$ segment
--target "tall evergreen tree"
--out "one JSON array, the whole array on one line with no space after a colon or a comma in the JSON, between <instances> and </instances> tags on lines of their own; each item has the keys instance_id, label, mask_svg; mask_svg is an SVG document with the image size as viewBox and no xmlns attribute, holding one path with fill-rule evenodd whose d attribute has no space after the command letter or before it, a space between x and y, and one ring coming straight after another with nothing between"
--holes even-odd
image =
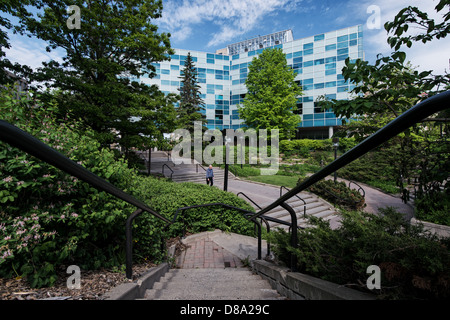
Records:
<instances>
[{"instance_id":1,"label":"tall evergreen tree","mask_svg":"<svg viewBox=\"0 0 450 320\"><path fill-rule=\"evenodd\" d=\"M198 85L197 72L192 57L189 52L185 61L184 69L182 71L180 79L181 79L180 94L180 102L177 111L178 116L177 123L178 121L177 127L181 129L187 129L192 133L194 129L194 121L201 121L203 125L206 121L206 116L200 111L204 110L204 102L200 95L200 86Z\"/></svg>"}]
</instances>

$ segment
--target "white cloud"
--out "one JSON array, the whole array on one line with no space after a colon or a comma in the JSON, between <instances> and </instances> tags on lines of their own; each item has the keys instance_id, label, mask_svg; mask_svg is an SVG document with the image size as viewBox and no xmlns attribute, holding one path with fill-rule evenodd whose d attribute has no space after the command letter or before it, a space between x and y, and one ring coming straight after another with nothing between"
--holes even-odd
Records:
<instances>
[{"instance_id":1,"label":"white cloud","mask_svg":"<svg viewBox=\"0 0 450 320\"><path fill-rule=\"evenodd\" d=\"M211 37L208 43L208 47L224 44L232 39L252 30L258 26L267 15L274 13L278 10L302 10L300 4L303 0L292 0L288 1L278 0L193 0L190 1L186 0L182 2L178 1L164 1L163 17L159 19L158 24L171 32L175 40L187 39L183 30L192 31L191 26L196 24L200 24L205 22L212 23L220 29L216 32L211 31Z\"/></svg>"},{"instance_id":2,"label":"white cloud","mask_svg":"<svg viewBox=\"0 0 450 320\"><path fill-rule=\"evenodd\" d=\"M16 62L22 65L26 65L34 69L42 67L42 62L47 62L51 60L62 62L62 55L58 51L46 52L45 48L46 46L45 42L39 40L33 39L23 36L13 35L9 34L11 47L10 49L5 49L6 56L11 62L16 63Z\"/></svg>"},{"instance_id":3,"label":"white cloud","mask_svg":"<svg viewBox=\"0 0 450 320\"><path fill-rule=\"evenodd\" d=\"M355 9L355 13L361 15L366 14L367 18L371 15L365 12L370 5L377 5L380 9L380 29L369 29L367 23L364 24L364 49L366 53L366 59L372 62L376 59L376 54L388 55L393 51L387 42L388 35L384 27L384 23L388 21L393 21L396 14L405 7L410 6L415 6L424 12L428 13L429 17L438 21L442 21L442 13L436 13L435 8L438 2L431 0L399 0L395 1L389 0L367 0L360 3ZM412 48L402 47L399 49L407 53L407 58L419 71L429 70L433 70L435 74L444 74L445 70L449 71L450 47L450 43L447 38L442 40L434 40L425 44L417 42L413 43ZM408 34L415 34L424 32L424 30L420 30L416 28L409 28Z\"/></svg>"}]
</instances>

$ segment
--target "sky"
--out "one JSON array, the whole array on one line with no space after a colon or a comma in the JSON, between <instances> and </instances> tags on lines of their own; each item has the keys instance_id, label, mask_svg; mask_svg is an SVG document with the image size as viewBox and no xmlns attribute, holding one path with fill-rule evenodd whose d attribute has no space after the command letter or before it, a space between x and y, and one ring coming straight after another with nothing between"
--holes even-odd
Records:
<instances>
[{"instance_id":1,"label":"sky","mask_svg":"<svg viewBox=\"0 0 450 320\"><path fill-rule=\"evenodd\" d=\"M392 50L387 43L387 34L383 26L386 21L391 21L401 9L409 5L416 6L441 22L441 15L435 12L434 8L439 0L163 0L162 17L153 21L158 27L158 32L169 32L171 36L171 46L174 48L210 52L214 52L218 49L224 48L229 44L282 30L291 29L295 40L359 24L363 25L365 59L373 64L378 54L389 55ZM450 70L450 42L448 38L425 44L415 42L411 48L402 48L407 54L407 59L419 70L434 70L433 74L443 74ZM7 51L7 57L14 62L26 64L34 68L38 67L41 61L56 60L61 61L64 54L60 49L49 53L45 51L45 42L9 33L11 49ZM418 30L410 29L413 34Z\"/></svg>"}]
</instances>

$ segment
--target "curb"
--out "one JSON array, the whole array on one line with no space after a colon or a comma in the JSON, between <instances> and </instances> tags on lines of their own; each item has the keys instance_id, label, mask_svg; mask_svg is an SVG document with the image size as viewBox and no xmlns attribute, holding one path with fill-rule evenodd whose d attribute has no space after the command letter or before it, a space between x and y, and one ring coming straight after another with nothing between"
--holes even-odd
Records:
<instances>
[{"instance_id":1,"label":"curb","mask_svg":"<svg viewBox=\"0 0 450 320\"><path fill-rule=\"evenodd\" d=\"M114 288L110 291L105 294L106 298L105 300L133 300L141 298L144 296L146 290L151 288L155 282L159 281L159 280L169 269L169 263L163 263L155 267L149 269L149 271L135 282L131 283L124 283Z\"/></svg>"},{"instance_id":2,"label":"curb","mask_svg":"<svg viewBox=\"0 0 450 320\"><path fill-rule=\"evenodd\" d=\"M143 298L147 289L151 289L155 283L159 281L165 274L170 269L170 265L166 262L165 262L157 266L149 269L149 271L136 281L131 283L124 283L112 289L105 294L106 300L133 300ZM168 258L173 257L175 253L175 245L168 248Z\"/></svg>"},{"instance_id":3,"label":"curb","mask_svg":"<svg viewBox=\"0 0 450 320\"><path fill-rule=\"evenodd\" d=\"M291 272L288 268L279 266L267 261L261 260L253 260L251 264L254 271L269 282L273 289L277 290L280 294L292 300L375 300L376 296L369 293L362 292L339 285L334 283L297 272Z\"/></svg>"}]
</instances>

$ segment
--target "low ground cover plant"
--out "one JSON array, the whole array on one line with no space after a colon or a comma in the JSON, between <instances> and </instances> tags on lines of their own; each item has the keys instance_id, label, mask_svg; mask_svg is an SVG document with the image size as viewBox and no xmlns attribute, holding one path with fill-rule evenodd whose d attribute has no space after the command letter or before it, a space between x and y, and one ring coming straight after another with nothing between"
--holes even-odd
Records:
<instances>
[{"instance_id":1,"label":"low ground cover plant","mask_svg":"<svg viewBox=\"0 0 450 320\"><path fill-rule=\"evenodd\" d=\"M298 248L293 248L290 244L290 235L286 231L279 229L268 234L275 254L279 260L289 265L290 254L294 254L297 259L299 271L326 280L360 290L376 294L379 299L440 299L444 300L450 298L450 238L441 239L423 230L422 226L412 226L403 220L403 216L393 208L380 209L379 215L366 213L359 211L343 211L341 217L341 226L336 229L331 229L328 222L316 217L310 217L309 223L312 227L304 229L298 231ZM367 290L366 281L369 276L366 272L369 265L377 265L381 271L381 289Z\"/></svg>"}]
</instances>

